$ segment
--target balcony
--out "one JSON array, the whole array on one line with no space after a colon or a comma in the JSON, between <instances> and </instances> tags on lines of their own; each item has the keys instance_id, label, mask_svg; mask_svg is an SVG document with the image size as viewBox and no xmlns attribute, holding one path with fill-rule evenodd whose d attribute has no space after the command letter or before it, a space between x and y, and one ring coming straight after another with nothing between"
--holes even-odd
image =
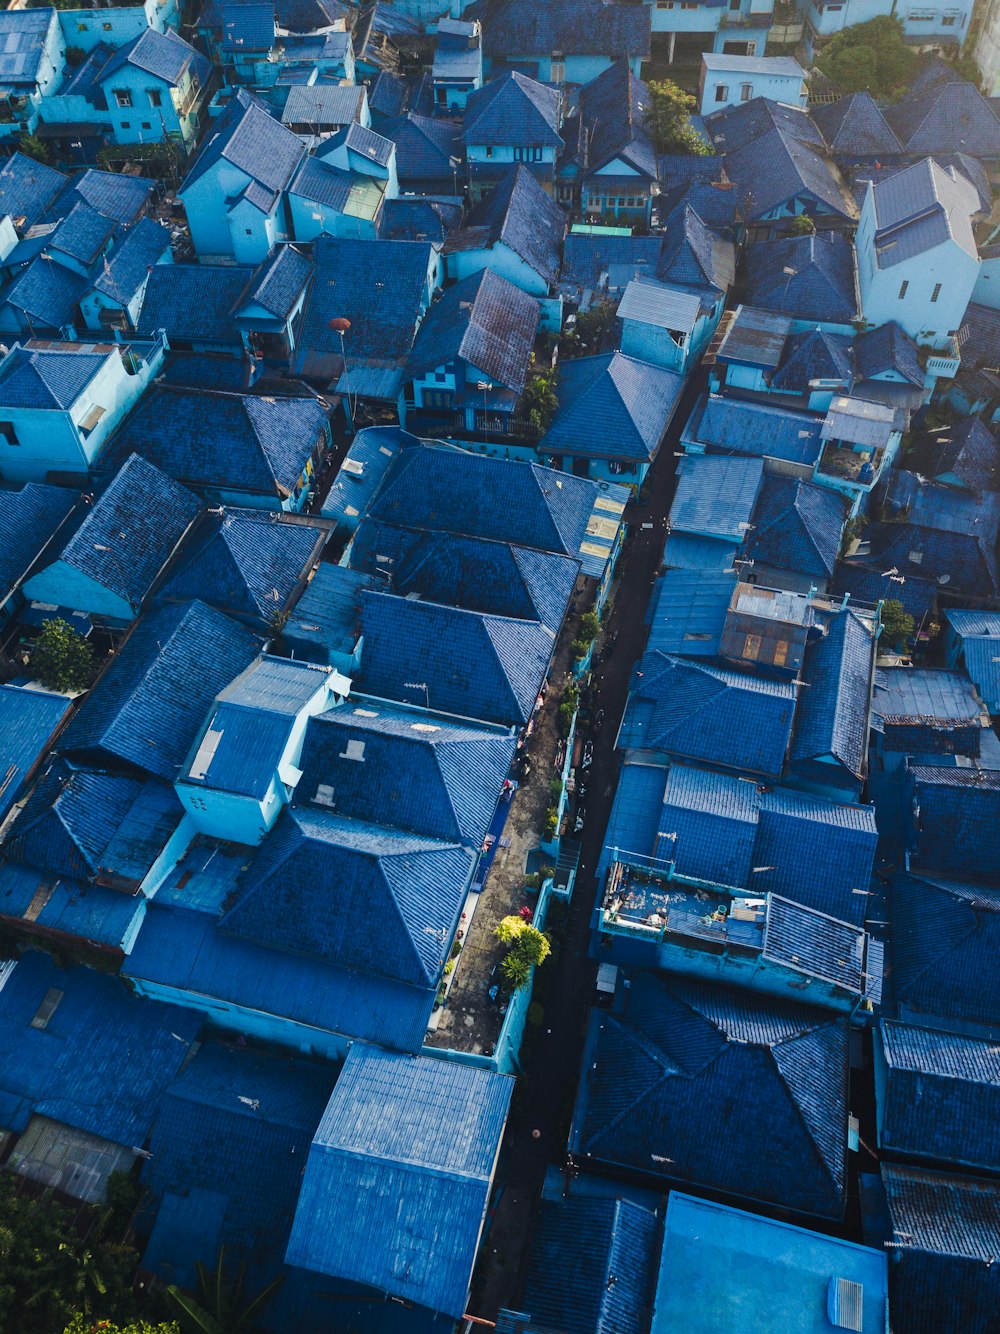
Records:
<instances>
[{"instance_id":1,"label":"balcony","mask_svg":"<svg viewBox=\"0 0 1000 1334\"><path fill-rule=\"evenodd\" d=\"M858 452L848 447L827 443L821 457L816 466L816 473L848 483L866 492L871 490L879 476L885 451L881 448L871 452Z\"/></svg>"}]
</instances>

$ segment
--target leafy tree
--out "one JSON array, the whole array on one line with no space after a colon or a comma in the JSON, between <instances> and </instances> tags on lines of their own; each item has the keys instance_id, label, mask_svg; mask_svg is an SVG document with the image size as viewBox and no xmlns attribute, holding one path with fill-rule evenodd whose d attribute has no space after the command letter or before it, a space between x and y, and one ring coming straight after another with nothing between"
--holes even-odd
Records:
<instances>
[{"instance_id":1,"label":"leafy tree","mask_svg":"<svg viewBox=\"0 0 1000 1334\"><path fill-rule=\"evenodd\" d=\"M172 1284L167 1290L168 1303L180 1318L182 1329L193 1334L243 1334L255 1328L253 1322L260 1316L285 1280L281 1274L254 1296L248 1297L245 1291L246 1264L241 1264L234 1280L227 1279L225 1267L225 1248L221 1247L214 1270L210 1271L201 1263L197 1264L198 1281L197 1298L192 1298Z\"/></svg>"},{"instance_id":2,"label":"leafy tree","mask_svg":"<svg viewBox=\"0 0 1000 1334\"><path fill-rule=\"evenodd\" d=\"M788 228L788 234L794 236L811 235L816 232L815 224L812 218L807 214L802 214L795 217Z\"/></svg>"},{"instance_id":3,"label":"leafy tree","mask_svg":"<svg viewBox=\"0 0 1000 1334\"><path fill-rule=\"evenodd\" d=\"M24 155L43 163L48 163L51 155L47 144L38 136L25 132L20 135L18 142L18 150Z\"/></svg>"},{"instance_id":4,"label":"leafy tree","mask_svg":"<svg viewBox=\"0 0 1000 1334\"><path fill-rule=\"evenodd\" d=\"M648 84L649 104L646 114L646 124L657 152L684 155L712 156L713 149L690 123L690 114L697 101L671 80L652 81Z\"/></svg>"},{"instance_id":5,"label":"leafy tree","mask_svg":"<svg viewBox=\"0 0 1000 1334\"><path fill-rule=\"evenodd\" d=\"M559 405L555 389L555 372L547 371L534 375L528 382L524 392L523 401L533 430L540 435L544 434L554 417Z\"/></svg>"},{"instance_id":6,"label":"leafy tree","mask_svg":"<svg viewBox=\"0 0 1000 1334\"><path fill-rule=\"evenodd\" d=\"M819 69L846 93L866 91L881 98L897 98L903 94L917 72L921 60L905 43L902 23L897 18L884 16L846 28L835 35L817 62Z\"/></svg>"},{"instance_id":7,"label":"leafy tree","mask_svg":"<svg viewBox=\"0 0 1000 1334\"><path fill-rule=\"evenodd\" d=\"M32 667L35 674L45 687L59 691L81 690L88 687L93 677L93 649L88 640L76 633L66 621L60 618L45 621L32 653Z\"/></svg>"},{"instance_id":8,"label":"leafy tree","mask_svg":"<svg viewBox=\"0 0 1000 1334\"><path fill-rule=\"evenodd\" d=\"M517 990L526 985L530 979L532 968L540 965L550 955L551 947L548 937L521 917L514 915L503 918L496 928L496 936L510 947L501 964L501 970L505 979L512 989Z\"/></svg>"},{"instance_id":9,"label":"leafy tree","mask_svg":"<svg viewBox=\"0 0 1000 1334\"><path fill-rule=\"evenodd\" d=\"M896 599L887 599L881 606L881 620L884 636L888 644L902 652L906 652L912 645L916 627L913 616L906 612L901 602Z\"/></svg>"},{"instance_id":10,"label":"leafy tree","mask_svg":"<svg viewBox=\"0 0 1000 1334\"><path fill-rule=\"evenodd\" d=\"M143 1319L134 1319L121 1324L101 1319L96 1319L78 1314L65 1329L62 1334L181 1334L179 1325L175 1321L151 1323Z\"/></svg>"}]
</instances>

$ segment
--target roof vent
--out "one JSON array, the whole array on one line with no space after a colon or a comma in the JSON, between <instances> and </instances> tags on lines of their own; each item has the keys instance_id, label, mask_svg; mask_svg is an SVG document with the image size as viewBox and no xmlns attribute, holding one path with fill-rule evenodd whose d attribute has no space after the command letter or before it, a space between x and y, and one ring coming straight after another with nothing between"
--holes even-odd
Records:
<instances>
[{"instance_id":1,"label":"roof vent","mask_svg":"<svg viewBox=\"0 0 1000 1334\"><path fill-rule=\"evenodd\" d=\"M827 1309L828 1319L837 1328L851 1331L860 1334L863 1329L863 1287L860 1283L844 1278L835 1276L830 1279L828 1289Z\"/></svg>"},{"instance_id":2,"label":"roof vent","mask_svg":"<svg viewBox=\"0 0 1000 1334\"><path fill-rule=\"evenodd\" d=\"M63 991L54 988L47 991L35 1015L31 1021L31 1027L41 1030L46 1029L48 1024L55 1012L64 995Z\"/></svg>"}]
</instances>

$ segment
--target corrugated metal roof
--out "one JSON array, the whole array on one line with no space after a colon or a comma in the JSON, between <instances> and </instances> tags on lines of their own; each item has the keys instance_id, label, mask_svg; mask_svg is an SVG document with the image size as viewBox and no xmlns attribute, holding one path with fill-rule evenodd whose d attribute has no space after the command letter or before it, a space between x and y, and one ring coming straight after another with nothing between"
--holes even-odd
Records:
<instances>
[{"instance_id":1,"label":"corrugated metal roof","mask_svg":"<svg viewBox=\"0 0 1000 1334\"><path fill-rule=\"evenodd\" d=\"M619 318L690 335L695 328L701 311L701 299L695 295L647 278L630 280L616 312Z\"/></svg>"}]
</instances>

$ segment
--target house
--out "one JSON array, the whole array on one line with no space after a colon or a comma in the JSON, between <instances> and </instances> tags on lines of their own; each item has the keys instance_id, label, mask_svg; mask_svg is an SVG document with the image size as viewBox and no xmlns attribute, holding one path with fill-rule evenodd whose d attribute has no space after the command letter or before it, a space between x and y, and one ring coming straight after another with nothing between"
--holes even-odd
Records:
<instances>
[{"instance_id":1,"label":"house","mask_svg":"<svg viewBox=\"0 0 1000 1334\"><path fill-rule=\"evenodd\" d=\"M305 153L300 139L278 121L256 97L239 89L213 127L177 194L184 204L194 248L200 257L230 257L241 263L261 263L277 242L292 239L283 208L284 194Z\"/></svg>"},{"instance_id":2,"label":"house","mask_svg":"<svg viewBox=\"0 0 1000 1334\"><path fill-rule=\"evenodd\" d=\"M99 83L110 112L114 141L119 144L136 144L175 140L187 151L194 146L201 124L201 109L210 93L212 69L210 61L171 29L161 32L151 27L119 49L103 68Z\"/></svg>"},{"instance_id":3,"label":"house","mask_svg":"<svg viewBox=\"0 0 1000 1334\"><path fill-rule=\"evenodd\" d=\"M462 226L449 235L442 248L447 276L457 282L488 267L525 292L543 301L543 311L548 312L545 302L557 278L566 226L565 214L526 167L522 164L507 168L495 187L470 210ZM554 313L556 319L546 318L546 325L557 330L561 322L560 302Z\"/></svg>"},{"instance_id":4,"label":"house","mask_svg":"<svg viewBox=\"0 0 1000 1334\"><path fill-rule=\"evenodd\" d=\"M695 295L699 300L698 312L685 342L686 363L703 352L715 330L722 315L726 297L735 278L735 247L727 235L710 229L691 204L681 203L666 219L667 234L656 270L656 278L680 296ZM630 340L642 336L642 332L624 327L623 338ZM690 312L691 303L684 303Z\"/></svg>"},{"instance_id":5,"label":"house","mask_svg":"<svg viewBox=\"0 0 1000 1334\"><path fill-rule=\"evenodd\" d=\"M1000 1187L994 1182L884 1163L882 1176L892 1251L891 1294L895 1321L921 1334L958 1322L970 1334L988 1334L990 1321L1000 1299L996 1266L989 1263L1000 1239Z\"/></svg>"},{"instance_id":6,"label":"house","mask_svg":"<svg viewBox=\"0 0 1000 1334\"><path fill-rule=\"evenodd\" d=\"M663 368L683 374L712 336L711 316L706 316L698 295L677 290L671 286L650 278L637 278L629 282L618 306L617 315L622 322L621 351Z\"/></svg>"},{"instance_id":7,"label":"house","mask_svg":"<svg viewBox=\"0 0 1000 1334\"><path fill-rule=\"evenodd\" d=\"M1000 1096L1000 1075L992 1042L916 1024L882 1018L874 1046L878 1145L886 1156L936 1165L990 1172L996 1162L998 1121L995 1109Z\"/></svg>"},{"instance_id":8,"label":"house","mask_svg":"<svg viewBox=\"0 0 1000 1334\"><path fill-rule=\"evenodd\" d=\"M854 394L833 397L819 432L823 445L823 452L814 469L815 481L845 494L856 509L886 471L898 452L906 416L897 406L869 402Z\"/></svg>"},{"instance_id":9,"label":"house","mask_svg":"<svg viewBox=\"0 0 1000 1334\"><path fill-rule=\"evenodd\" d=\"M26 597L56 606L68 608L114 622L127 623L139 615L157 577L180 544L203 506L189 490L177 484L135 453L125 461L56 559L33 575L23 584Z\"/></svg>"},{"instance_id":10,"label":"house","mask_svg":"<svg viewBox=\"0 0 1000 1334\"><path fill-rule=\"evenodd\" d=\"M1000 805L1000 776L995 770L945 766L934 762L910 765L908 772L913 827L910 837L908 864L913 867L930 868L942 875L993 882L997 876L1000 860L991 831Z\"/></svg>"},{"instance_id":11,"label":"house","mask_svg":"<svg viewBox=\"0 0 1000 1334\"><path fill-rule=\"evenodd\" d=\"M90 291L81 297L79 305L83 324L89 330L100 333L110 329L119 329L127 334L135 331L151 269L159 264L172 264L171 238L168 229L150 217L143 217L131 227L110 252L93 278Z\"/></svg>"},{"instance_id":12,"label":"house","mask_svg":"<svg viewBox=\"0 0 1000 1334\"><path fill-rule=\"evenodd\" d=\"M893 320L915 340L934 349L951 349L977 281L980 262L972 225L980 207L978 193L958 171L945 171L932 158L925 158L868 188L857 229L856 244L861 307L865 320L873 326Z\"/></svg>"},{"instance_id":13,"label":"house","mask_svg":"<svg viewBox=\"0 0 1000 1334\"><path fill-rule=\"evenodd\" d=\"M792 333L817 328L835 334L851 334L859 313L859 305L853 246L850 240L836 231L759 242L749 247L747 253L747 303L754 308L777 312L792 320Z\"/></svg>"},{"instance_id":14,"label":"house","mask_svg":"<svg viewBox=\"0 0 1000 1334\"><path fill-rule=\"evenodd\" d=\"M308 720L347 695L351 682L328 667L263 655L218 694L175 782L175 791L197 830L203 835L248 845L258 845L272 828L283 806L288 803L301 774L299 763Z\"/></svg>"},{"instance_id":15,"label":"house","mask_svg":"<svg viewBox=\"0 0 1000 1334\"><path fill-rule=\"evenodd\" d=\"M288 187L288 205L295 240L308 243L321 234L372 239L376 237L382 203L398 193L394 142L353 121L347 127L323 142L316 154L304 159Z\"/></svg>"},{"instance_id":16,"label":"house","mask_svg":"<svg viewBox=\"0 0 1000 1334\"><path fill-rule=\"evenodd\" d=\"M89 168L71 182L60 202L61 207L68 211L77 203L82 202L123 227L129 227L148 211L158 183L149 178Z\"/></svg>"},{"instance_id":17,"label":"house","mask_svg":"<svg viewBox=\"0 0 1000 1334\"><path fill-rule=\"evenodd\" d=\"M1000 675L997 670L995 637L1000 635L1000 613L989 611L974 611L948 607L944 610L946 663L948 667L964 669L991 716L1000 712Z\"/></svg>"},{"instance_id":18,"label":"house","mask_svg":"<svg viewBox=\"0 0 1000 1334\"><path fill-rule=\"evenodd\" d=\"M19 596L24 580L47 551L52 549L64 527L68 530L77 517L80 495L69 488L38 483L27 483L18 488L0 490L0 624L16 613L23 598Z\"/></svg>"},{"instance_id":19,"label":"house","mask_svg":"<svg viewBox=\"0 0 1000 1334\"><path fill-rule=\"evenodd\" d=\"M379 221L379 239L421 241L427 241L439 248L461 224L464 210L460 204L411 196L387 201L383 207Z\"/></svg>"},{"instance_id":20,"label":"house","mask_svg":"<svg viewBox=\"0 0 1000 1334\"><path fill-rule=\"evenodd\" d=\"M970 681L961 671L936 668L887 667L881 670L873 703L879 733L878 744L884 763L892 763L885 757L893 755L918 756L934 764L933 756L962 756L973 759L979 755L982 730L987 724L981 701L977 697Z\"/></svg>"},{"instance_id":21,"label":"house","mask_svg":"<svg viewBox=\"0 0 1000 1334\"><path fill-rule=\"evenodd\" d=\"M670 424L684 388L683 378L669 369L616 352L574 359L561 362L556 389L559 406L549 427L539 442L539 451L559 460L565 470L596 479L627 477L634 486L641 486Z\"/></svg>"},{"instance_id":22,"label":"house","mask_svg":"<svg viewBox=\"0 0 1000 1334\"><path fill-rule=\"evenodd\" d=\"M330 427L325 407L314 397L276 398L186 388L160 383L151 388L118 432L101 464L112 468L134 452L212 504L298 512L305 506L312 479L330 444Z\"/></svg>"},{"instance_id":23,"label":"house","mask_svg":"<svg viewBox=\"0 0 1000 1334\"><path fill-rule=\"evenodd\" d=\"M736 55L707 53L702 55L698 94L698 111L702 115L747 102L756 97L767 98L786 105L806 107L808 99L805 72L794 58L784 56Z\"/></svg>"},{"instance_id":24,"label":"house","mask_svg":"<svg viewBox=\"0 0 1000 1334\"><path fill-rule=\"evenodd\" d=\"M726 571L733 570L733 560L747 530L756 500L763 483L763 464L761 460L749 458L728 459L716 456L691 454L680 460L675 494L668 517L664 564L671 568Z\"/></svg>"},{"instance_id":25,"label":"house","mask_svg":"<svg viewBox=\"0 0 1000 1334\"><path fill-rule=\"evenodd\" d=\"M355 684L363 693L520 729L529 721L551 661L555 640L552 630L535 621L495 616L377 592L363 591L361 601L362 660Z\"/></svg>"},{"instance_id":26,"label":"house","mask_svg":"<svg viewBox=\"0 0 1000 1334\"><path fill-rule=\"evenodd\" d=\"M821 424L815 417L766 404L747 401L710 393L699 400L682 432L681 443L688 453L715 453L772 458L814 467L822 454Z\"/></svg>"},{"instance_id":27,"label":"house","mask_svg":"<svg viewBox=\"0 0 1000 1334\"><path fill-rule=\"evenodd\" d=\"M4 113L0 121L2 128L1 138L11 141L21 134L33 134L37 128L42 100L58 87L66 62L66 45L55 8L6 10L0 17L0 35L7 58L0 93Z\"/></svg>"},{"instance_id":28,"label":"house","mask_svg":"<svg viewBox=\"0 0 1000 1334\"><path fill-rule=\"evenodd\" d=\"M156 266L150 271L142 292L136 325L142 337L156 336L162 331L174 351L219 352L242 356L244 351L243 335L235 320L237 311L242 305L258 271L251 265L232 265L169 264Z\"/></svg>"},{"instance_id":29,"label":"house","mask_svg":"<svg viewBox=\"0 0 1000 1334\"><path fill-rule=\"evenodd\" d=\"M575 1160L641 1176L648 1183L692 1183L708 1190L815 1218L838 1219L846 1202L848 1094L848 1034L844 1017L797 1003L647 972L635 972L619 1009L590 1014L583 1066L584 1072L574 1110L569 1144ZM747 1118L764 1112L781 1154L754 1153L741 1129ZM693 1093L713 1134L706 1136L683 1111Z\"/></svg>"},{"instance_id":30,"label":"house","mask_svg":"<svg viewBox=\"0 0 1000 1334\"><path fill-rule=\"evenodd\" d=\"M572 226L565 239L560 277L560 289L566 298L575 301L584 312L594 303L621 296L631 279L643 276L655 279L663 250L663 237L626 235L624 230L596 229L578 224Z\"/></svg>"},{"instance_id":31,"label":"house","mask_svg":"<svg viewBox=\"0 0 1000 1334\"><path fill-rule=\"evenodd\" d=\"M115 765L131 766L173 783L215 694L249 665L260 651L260 640L217 611L197 602L155 609L142 617L73 719L60 741L61 753Z\"/></svg>"},{"instance_id":32,"label":"house","mask_svg":"<svg viewBox=\"0 0 1000 1334\"><path fill-rule=\"evenodd\" d=\"M855 379L854 350L851 340L843 334L831 334L818 327L789 335L782 351L780 362L768 381L762 374L758 382L758 392L778 395L791 407L813 412L826 413L835 396L849 395ZM726 370L737 373L737 366L727 360ZM745 373L747 367L738 368Z\"/></svg>"},{"instance_id":33,"label":"house","mask_svg":"<svg viewBox=\"0 0 1000 1334\"><path fill-rule=\"evenodd\" d=\"M314 526L279 522L276 514L253 509L227 509L221 514L206 514L195 529L156 595L166 601L200 600L260 632L271 630L286 614L318 570L315 569L329 534Z\"/></svg>"},{"instance_id":34,"label":"house","mask_svg":"<svg viewBox=\"0 0 1000 1334\"><path fill-rule=\"evenodd\" d=\"M831 155L838 164L844 166L873 166L877 163L891 162L903 156L903 148L882 111L869 92L857 92L841 98L837 101L815 106L810 113L814 122L823 135Z\"/></svg>"},{"instance_id":35,"label":"house","mask_svg":"<svg viewBox=\"0 0 1000 1334\"><path fill-rule=\"evenodd\" d=\"M707 354L712 395L718 394L725 386L751 394L767 394L771 391L775 374L785 358L792 325L789 318L774 312L756 309L741 303L732 312L726 312L719 325L714 347Z\"/></svg>"},{"instance_id":36,"label":"house","mask_svg":"<svg viewBox=\"0 0 1000 1334\"><path fill-rule=\"evenodd\" d=\"M922 475L932 482L972 492L994 492L1000 490L1000 445L994 432L978 417L961 419L948 426L935 429L918 437L907 455L908 470Z\"/></svg>"},{"instance_id":37,"label":"house","mask_svg":"<svg viewBox=\"0 0 1000 1334\"><path fill-rule=\"evenodd\" d=\"M678 0L646 0L650 15L652 32L657 38L657 47L670 66L676 62L697 68L702 52L715 51L738 56L755 56L763 53L773 19L773 0L759 0L751 7L745 0L737 7L735 0L731 7L722 11L706 0L696 3L690 0L691 8L686 11Z\"/></svg>"},{"instance_id":38,"label":"house","mask_svg":"<svg viewBox=\"0 0 1000 1334\"><path fill-rule=\"evenodd\" d=\"M470 193L474 203L489 192L511 163L524 163L550 193L554 191L555 163L564 141L559 132L561 123L561 95L557 89L512 70L486 84L468 98L463 121L463 135Z\"/></svg>"},{"instance_id":39,"label":"house","mask_svg":"<svg viewBox=\"0 0 1000 1334\"><path fill-rule=\"evenodd\" d=\"M103 1204L111 1172L130 1170L150 1132L161 1097L193 1049L202 1020L197 1013L139 1000L118 979L84 967L62 968L40 951L28 951L12 967L0 997L0 1028L5 1054L0 1085L3 1129L16 1139L8 1168L19 1175L85 1202ZM135 1043L143 1050L143 1061L134 1060Z\"/></svg>"},{"instance_id":40,"label":"house","mask_svg":"<svg viewBox=\"0 0 1000 1334\"><path fill-rule=\"evenodd\" d=\"M372 122L366 87L347 83L334 84L313 82L292 85L288 90L288 96L281 114L281 122L298 135L313 139L320 139L325 135L339 131L354 123L370 128Z\"/></svg>"},{"instance_id":41,"label":"house","mask_svg":"<svg viewBox=\"0 0 1000 1334\"><path fill-rule=\"evenodd\" d=\"M894 320L874 329L869 329L856 337L853 345L855 380L860 396L867 400L914 410L929 396L928 377L922 365L917 344Z\"/></svg>"},{"instance_id":42,"label":"house","mask_svg":"<svg viewBox=\"0 0 1000 1334\"><path fill-rule=\"evenodd\" d=\"M746 527L738 563L741 567L752 566L754 582L798 592L826 592L840 554L843 531L849 508L846 500L834 491L794 477L768 476L757 499L751 522Z\"/></svg>"},{"instance_id":43,"label":"house","mask_svg":"<svg viewBox=\"0 0 1000 1334\"><path fill-rule=\"evenodd\" d=\"M459 173L462 168L462 130L460 122L421 114L411 110L405 114L387 119L378 126L379 132L396 145L397 175L401 191L407 194L440 196L461 200L465 188L459 186Z\"/></svg>"},{"instance_id":44,"label":"house","mask_svg":"<svg viewBox=\"0 0 1000 1334\"><path fill-rule=\"evenodd\" d=\"M449 112L464 110L471 94L483 86L482 28L478 21L465 22L459 19L443 17L438 20L432 72L435 106Z\"/></svg>"},{"instance_id":45,"label":"house","mask_svg":"<svg viewBox=\"0 0 1000 1334\"><path fill-rule=\"evenodd\" d=\"M71 707L71 701L65 696L11 684L2 684L0 688L0 764L6 780L0 793L0 824L6 819L14 805L22 799L55 740L57 734Z\"/></svg>"},{"instance_id":46,"label":"house","mask_svg":"<svg viewBox=\"0 0 1000 1334\"><path fill-rule=\"evenodd\" d=\"M638 78L642 61L650 56L650 12L643 6L606 6L595 0L558 0L540 9L529 0L492 0L483 13L484 62L487 75L503 68L521 69L548 84L587 84L617 60L626 58Z\"/></svg>"},{"instance_id":47,"label":"house","mask_svg":"<svg viewBox=\"0 0 1000 1334\"><path fill-rule=\"evenodd\" d=\"M576 115L567 119L562 133L568 147L558 163L556 196L562 204L589 217L611 216L623 222L650 223L653 189L658 177L657 159L646 123L649 105L648 90L633 71L629 60L622 57L580 90Z\"/></svg>"},{"instance_id":48,"label":"house","mask_svg":"<svg viewBox=\"0 0 1000 1334\"><path fill-rule=\"evenodd\" d=\"M234 312L234 322L241 332L255 364L258 358L285 367L295 352L297 327L304 307L306 295L314 274L313 262L298 248L289 244L277 247L259 268L252 282L244 291Z\"/></svg>"},{"instance_id":49,"label":"house","mask_svg":"<svg viewBox=\"0 0 1000 1334\"><path fill-rule=\"evenodd\" d=\"M437 423L461 436L466 432L491 433L495 439L509 430L525 385L540 317L540 303L488 267L447 289L428 310L418 330L405 366L400 416L403 425L418 432ZM405 243L386 243L394 248Z\"/></svg>"},{"instance_id":50,"label":"house","mask_svg":"<svg viewBox=\"0 0 1000 1334\"><path fill-rule=\"evenodd\" d=\"M961 151L988 161L996 160L1000 151L997 146L997 127L1000 123L993 106L973 84L963 79L956 69L943 61L932 61L913 83L905 97L886 111L887 119L909 156L946 154Z\"/></svg>"},{"instance_id":51,"label":"house","mask_svg":"<svg viewBox=\"0 0 1000 1334\"><path fill-rule=\"evenodd\" d=\"M360 667L363 640L360 625L360 611L363 590L384 587L384 581L375 575L324 562L315 569L304 592L282 630L282 645L294 657L332 667L348 676L353 676Z\"/></svg>"},{"instance_id":52,"label":"house","mask_svg":"<svg viewBox=\"0 0 1000 1334\"><path fill-rule=\"evenodd\" d=\"M885 1249L860 1245L673 1190L667 1203L662 1250L654 1300L653 1329L686 1328L696 1323L705 1334L724 1334L734 1308L751 1328L771 1321L778 1301L790 1327L817 1334L825 1327L852 1328L860 1334L881 1334L890 1319L888 1259ZM720 1271L709 1277L716 1263Z\"/></svg>"},{"instance_id":53,"label":"house","mask_svg":"<svg viewBox=\"0 0 1000 1334\"><path fill-rule=\"evenodd\" d=\"M55 209L56 202L68 186L68 177L61 172L19 152L13 152L0 169L0 216L11 216L18 234L23 235L40 221L54 221L57 215Z\"/></svg>"},{"instance_id":54,"label":"house","mask_svg":"<svg viewBox=\"0 0 1000 1334\"><path fill-rule=\"evenodd\" d=\"M338 532L353 534L393 465L401 450L421 444L419 438L397 427L369 427L357 432L330 486L321 514L335 522Z\"/></svg>"},{"instance_id":55,"label":"house","mask_svg":"<svg viewBox=\"0 0 1000 1334\"><path fill-rule=\"evenodd\" d=\"M356 1045L351 1049L309 1150L286 1257L287 1264L353 1282L456 1319L464 1314L513 1085L509 1077L429 1058L413 1059ZM399 1267L400 1248L405 1248L411 1263ZM429 1216L437 1220L434 1228L425 1227Z\"/></svg>"},{"instance_id":56,"label":"house","mask_svg":"<svg viewBox=\"0 0 1000 1334\"><path fill-rule=\"evenodd\" d=\"M84 479L103 446L163 367L163 341L110 344L49 343L31 340L22 345L15 343L0 363L0 471L6 479L43 481L48 477Z\"/></svg>"}]
</instances>

